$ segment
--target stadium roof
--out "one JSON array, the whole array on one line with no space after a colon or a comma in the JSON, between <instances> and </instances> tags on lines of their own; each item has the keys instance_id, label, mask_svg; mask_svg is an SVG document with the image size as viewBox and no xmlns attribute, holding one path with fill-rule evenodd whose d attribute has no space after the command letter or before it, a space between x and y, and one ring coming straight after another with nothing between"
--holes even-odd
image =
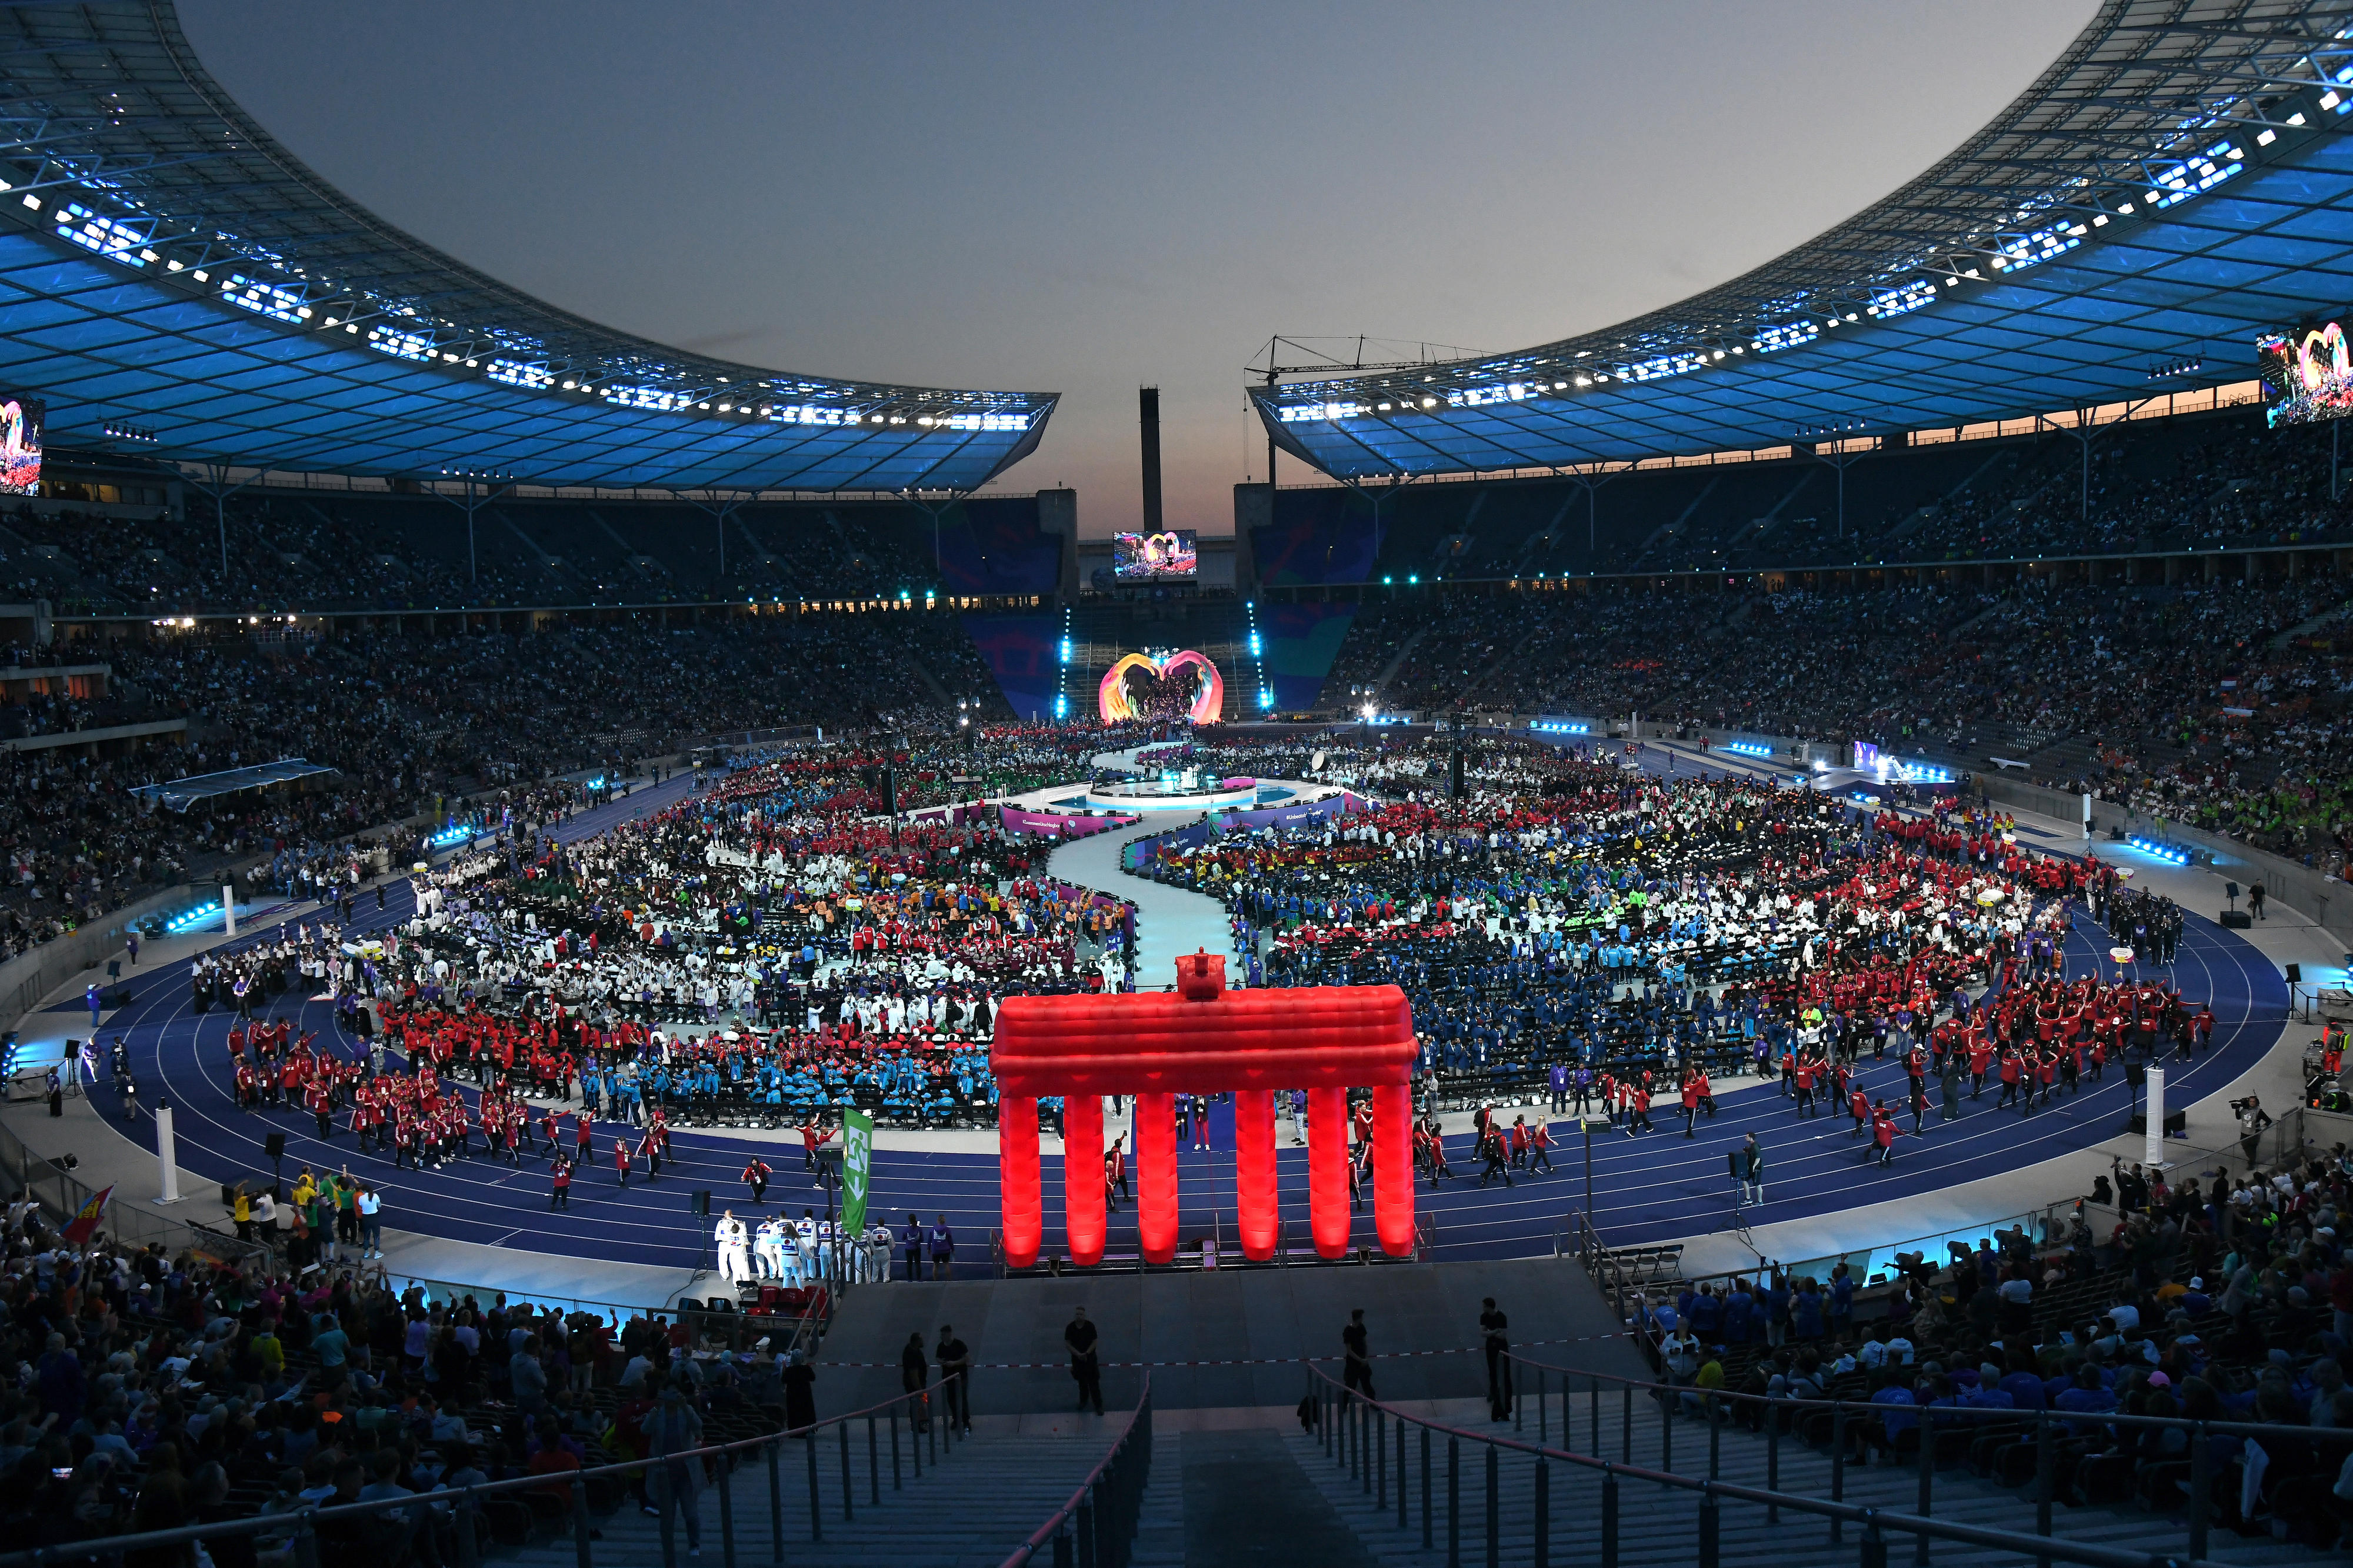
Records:
<instances>
[{"instance_id":1,"label":"stadium roof","mask_svg":"<svg viewBox=\"0 0 2353 1568\"><path fill-rule=\"evenodd\" d=\"M1988 126L1924 175L1832 230L1733 281L1623 324L1515 353L1251 392L1273 438L1299 458L1341 479L1578 465L1943 427L2112 403L2254 375L2257 335L2333 315L2353 300L2353 0L2111 0L2058 60Z\"/></svg>"},{"instance_id":2,"label":"stadium roof","mask_svg":"<svg viewBox=\"0 0 2353 1568\"><path fill-rule=\"evenodd\" d=\"M790 374L692 355L601 327L524 295L406 236L332 187L253 122L198 62L168 0L72 4L11 1L0 19L0 393L45 398L51 442L280 469L417 477L464 472L544 484L832 490L973 489L1033 449L1057 401L1053 395L931 389Z\"/></svg>"}]
</instances>

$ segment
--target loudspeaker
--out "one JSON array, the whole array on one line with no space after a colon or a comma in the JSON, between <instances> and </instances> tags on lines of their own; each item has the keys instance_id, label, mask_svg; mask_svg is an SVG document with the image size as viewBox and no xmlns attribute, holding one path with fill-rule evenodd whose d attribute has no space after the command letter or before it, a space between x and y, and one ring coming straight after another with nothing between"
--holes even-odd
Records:
<instances>
[{"instance_id":1,"label":"loudspeaker","mask_svg":"<svg viewBox=\"0 0 2353 1568\"><path fill-rule=\"evenodd\" d=\"M265 1149L266 1156L274 1162L281 1159L285 1152L286 1135L281 1131L271 1131L266 1136Z\"/></svg>"},{"instance_id":2,"label":"loudspeaker","mask_svg":"<svg viewBox=\"0 0 2353 1568\"><path fill-rule=\"evenodd\" d=\"M2220 925L2226 929L2252 930L2253 919L2252 914L2246 911L2226 910L2218 916Z\"/></svg>"},{"instance_id":3,"label":"loudspeaker","mask_svg":"<svg viewBox=\"0 0 2353 1568\"><path fill-rule=\"evenodd\" d=\"M2302 983L2300 963L2291 963L2285 965L2284 978L2290 984L2298 984Z\"/></svg>"},{"instance_id":4,"label":"loudspeaker","mask_svg":"<svg viewBox=\"0 0 2353 1568\"><path fill-rule=\"evenodd\" d=\"M2125 1065L2126 1080L2128 1086L2139 1087L2145 1084L2147 1076L2147 1067L2142 1063L2129 1062Z\"/></svg>"},{"instance_id":5,"label":"loudspeaker","mask_svg":"<svg viewBox=\"0 0 2353 1568\"><path fill-rule=\"evenodd\" d=\"M2168 1135L2179 1135L2186 1132L2186 1111L2176 1111L2168 1115L2164 1121L2164 1132ZM2147 1130L2147 1118L2145 1113L2136 1113L2130 1117L2128 1131L2134 1134L2145 1136Z\"/></svg>"},{"instance_id":6,"label":"loudspeaker","mask_svg":"<svg viewBox=\"0 0 2353 1568\"><path fill-rule=\"evenodd\" d=\"M711 1193L709 1189L695 1189L691 1194L691 1212L697 1216L707 1217L711 1211Z\"/></svg>"},{"instance_id":7,"label":"loudspeaker","mask_svg":"<svg viewBox=\"0 0 2353 1568\"><path fill-rule=\"evenodd\" d=\"M2241 890L2236 881L2226 880L2225 888L2226 899L2234 900L2240 896Z\"/></svg>"}]
</instances>

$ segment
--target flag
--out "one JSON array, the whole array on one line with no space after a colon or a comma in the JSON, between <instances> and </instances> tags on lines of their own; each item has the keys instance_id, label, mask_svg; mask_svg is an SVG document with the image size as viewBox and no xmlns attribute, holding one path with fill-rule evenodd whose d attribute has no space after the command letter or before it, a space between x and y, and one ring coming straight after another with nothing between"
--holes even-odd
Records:
<instances>
[{"instance_id":1,"label":"flag","mask_svg":"<svg viewBox=\"0 0 2353 1568\"><path fill-rule=\"evenodd\" d=\"M871 1114L853 1110L844 1113L843 1227L851 1236L863 1234L866 1226L872 1151L873 1122Z\"/></svg>"},{"instance_id":2,"label":"flag","mask_svg":"<svg viewBox=\"0 0 2353 1568\"><path fill-rule=\"evenodd\" d=\"M113 1189L111 1184L92 1196L63 1228L60 1234L64 1241L76 1245L87 1242L97 1233L102 1222Z\"/></svg>"}]
</instances>

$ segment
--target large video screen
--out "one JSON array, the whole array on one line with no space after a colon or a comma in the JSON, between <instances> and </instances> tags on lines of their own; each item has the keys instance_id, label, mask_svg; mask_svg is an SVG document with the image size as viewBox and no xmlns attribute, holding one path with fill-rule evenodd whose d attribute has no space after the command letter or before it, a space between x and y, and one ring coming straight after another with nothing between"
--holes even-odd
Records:
<instances>
[{"instance_id":1,"label":"large video screen","mask_svg":"<svg viewBox=\"0 0 2353 1568\"><path fill-rule=\"evenodd\" d=\"M2258 342L2269 425L2273 427L2316 423L2353 416L2353 366L2349 366L2347 336L2340 324L2333 322L2263 338Z\"/></svg>"},{"instance_id":2,"label":"large video screen","mask_svg":"<svg viewBox=\"0 0 2353 1568\"><path fill-rule=\"evenodd\" d=\"M1197 532L1191 530L1170 530L1154 533L1119 532L1113 536L1113 576L1121 581L1149 581L1195 578L1198 574Z\"/></svg>"},{"instance_id":3,"label":"large video screen","mask_svg":"<svg viewBox=\"0 0 2353 1568\"><path fill-rule=\"evenodd\" d=\"M36 494L41 478L43 423L46 405L38 400L11 396L0 402L0 494L23 496Z\"/></svg>"}]
</instances>

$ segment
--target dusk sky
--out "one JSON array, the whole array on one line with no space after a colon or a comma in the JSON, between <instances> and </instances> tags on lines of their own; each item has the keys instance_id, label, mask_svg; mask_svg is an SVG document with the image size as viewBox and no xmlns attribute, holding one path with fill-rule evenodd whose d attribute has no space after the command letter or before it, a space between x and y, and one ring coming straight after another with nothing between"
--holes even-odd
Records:
<instances>
[{"instance_id":1,"label":"dusk sky","mask_svg":"<svg viewBox=\"0 0 2353 1568\"><path fill-rule=\"evenodd\" d=\"M1168 522L1228 533L1234 482L1265 479L1265 446L1241 390L1268 336L1374 338L1498 352L1608 324L1733 277L1843 218L1933 163L2031 81L2091 16L2092 0L1662 5L674 5L410 1L396 7L180 0L184 25L210 69L282 142L364 205L470 265L589 318L662 342L778 370L1064 394L1042 447L994 488L1076 487L1085 533L1133 526L1138 515L1136 386L1161 385ZM1286 457L1284 483L1314 477Z\"/></svg>"}]
</instances>

